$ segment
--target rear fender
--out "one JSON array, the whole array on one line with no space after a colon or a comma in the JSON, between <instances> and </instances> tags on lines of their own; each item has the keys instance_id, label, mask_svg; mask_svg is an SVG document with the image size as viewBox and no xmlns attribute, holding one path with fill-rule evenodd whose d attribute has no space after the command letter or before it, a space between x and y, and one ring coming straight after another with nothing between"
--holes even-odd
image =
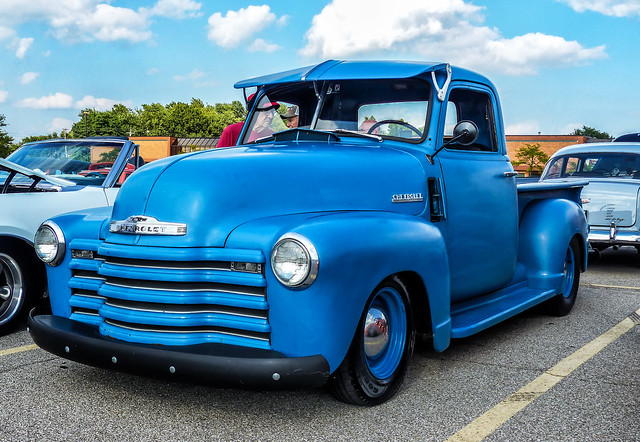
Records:
<instances>
[{"instance_id":1,"label":"rear fender","mask_svg":"<svg viewBox=\"0 0 640 442\"><path fill-rule=\"evenodd\" d=\"M525 265L530 288L547 289L555 289L559 292L562 287L564 263L567 248L571 240L575 235L579 238L581 246L581 269L586 270L587 255L586 250L587 224L584 212L580 206L574 202L564 199L547 199L536 201L528 205L522 215L520 226L519 261Z\"/></svg>"}]
</instances>

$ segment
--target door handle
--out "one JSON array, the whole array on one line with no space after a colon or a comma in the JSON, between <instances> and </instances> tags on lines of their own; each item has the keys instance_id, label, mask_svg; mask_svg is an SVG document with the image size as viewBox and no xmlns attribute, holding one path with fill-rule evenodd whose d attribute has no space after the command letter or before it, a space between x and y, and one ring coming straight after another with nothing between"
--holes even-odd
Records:
<instances>
[{"instance_id":1,"label":"door handle","mask_svg":"<svg viewBox=\"0 0 640 442\"><path fill-rule=\"evenodd\" d=\"M506 171L502 174L506 177L513 177L517 176L517 172L513 171Z\"/></svg>"}]
</instances>

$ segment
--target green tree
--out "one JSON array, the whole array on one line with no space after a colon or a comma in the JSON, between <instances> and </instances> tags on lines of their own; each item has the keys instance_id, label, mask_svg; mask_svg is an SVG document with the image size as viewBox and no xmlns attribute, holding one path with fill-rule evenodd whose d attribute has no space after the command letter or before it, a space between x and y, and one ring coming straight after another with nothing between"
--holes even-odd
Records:
<instances>
[{"instance_id":1,"label":"green tree","mask_svg":"<svg viewBox=\"0 0 640 442\"><path fill-rule=\"evenodd\" d=\"M585 126L583 125L581 129L576 129L568 135L586 136L598 139L611 139L612 137L607 132L603 132L591 127Z\"/></svg>"},{"instance_id":2,"label":"green tree","mask_svg":"<svg viewBox=\"0 0 640 442\"><path fill-rule=\"evenodd\" d=\"M530 174L533 172L540 172L549 158L540 148L540 144L538 143L532 144L526 143L516 151L516 157L518 160L511 162L515 165L520 165L524 164L527 165L526 173Z\"/></svg>"},{"instance_id":3,"label":"green tree","mask_svg":"<svg viewBox=\"0 0 640 442\"><path fill-rule=\"evenodd\" d=\"M0 114L0 157L4 158L10 154L15 148L12 143L13 142L13 138L9 136L7 132L3 128L7 126L4 115Z\"/></svg>"}]
</instances>

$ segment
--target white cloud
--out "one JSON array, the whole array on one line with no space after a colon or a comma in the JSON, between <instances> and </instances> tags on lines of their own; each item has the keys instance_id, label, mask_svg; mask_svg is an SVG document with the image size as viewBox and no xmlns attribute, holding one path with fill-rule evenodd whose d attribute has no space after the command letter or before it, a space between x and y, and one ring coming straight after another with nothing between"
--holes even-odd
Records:
<instances>
[{"instance_id":1,"label":"white cloud","mask_svg":"<svg viewBox=\"0 0 640 442\"><path fill-rule=\"evenodd\" d=\"M39 109L65 109L73 107L73 99L70 95L58 92L50 95L37 98L26 98L16 103L16 107Z\"/></svg>"},{"instance_id":2,"label":"white cloud","mask_svg":"<svg viewBox=\"0 0 640 442\"><path fill-rule=\"evenodd\" d=\"M27 22L44 22L48 24L54 37L68 41L111 41L122 40L134 43L150 40L153 34L149 29L154 15L178 19L200 16L201 3L191 0L160 0L150 8L140 8L136 10L129 8L112 6L110 0L31 0L27 2L20 0L1 0L0 5L0 16L5 24L0 29L0 40L14 34L12 26Z\"/></svg>"},{"instance_id":3,"label":"white cloud","mask_svg":"<svg viewBox=\"0 0 640 442\"><path fill-rule=\"evenodd\" d=\"M132 105L131 101L126 101L116 100L105 98L98 98L88 95L83 98L75 103L75 107L79 109L93 109L99 111L106 111L111 109L114 105L118 104L122 104L128 107Z\"/></svg>"},{"instance_id":4,"label":"white cloud","mask_svg":"<svg viewBox=\"0 0 640 442\"><path fill-rule=\"evenodd\" d=\"M25 85L31 83L37 79L40 74L35 72L25 72L20 78L20 84Z\"/></svg>"},{"instance_id":5,"label":"white cloud","mask_svg":"<svg viewBox=\"0 0 640 442\"><path fill-rule=\"evenodd\" d=\"M0 41L5 40L11 37L15 34L14 30L8 27L0 25Z\"/></svg>"},{"instance_id":6,"label":"white cloud","mask_svg":"<svg viewBox=\"0 0 640 442\"><path fill-rule=\"evenodd\" d=\"M619 17L640 16L640 1L636 0L556 0L567 4L577 12L591 11L600 13L604 15Z\"/></svg>"},{"instance_id":7,"label":"white cloud","mask_svg":"<svg viewBox=\"0 0 640 442\"><path fill-rule=\"evenodd\" d=\"M238 46L242 43L251 40L255 34L269 26L276 21L276 15L272 13L269 5L255 6L252 5L237 11L228 10L225 16L218 12L211 15L208 20L209 28L208 35L208 39L222 47L230 49Z\"/></svg>"},{"instance_id":8,"label":"white cloud","mask_svg":"<svg viewBox=\"0 0 640 442\"><path fill-rule=\"evenodd\" d=\"M324 58L329 58L385 56L390 52L395 56L407 54L411 57L424 57L430 60L442 60L488 72L516 75L533 74L541 66L571 65L584 63L606 57L605 47L585 48L577 42L554 36L537 33L507 38L501 36L499 30L481 25L484 20L481 7L459 0L425 0L418 2L411 0L396 0L391 8L377 5L375 0L334 0L313 18L312 26L305 35L306 44L300 52L302 56Z\"/></svg>"},{"instance_id":9,"label":"white cloud","mask_svg":"<svg viewBox=\"0 0 640 442\"><path fill-rule=\"evenodd\" d=\"M111 6L107 4L99 4L92 8L78 11L71 10L66 14L50 17L50 23L54 29L53 34L60 39L74 41L90 41L94 40L107 41L125 40L134 43L151 39L152 33L148 30L149 24L146 14L142 14L131 9Z\"/></svg>"},{"instance_id":10,"label":"white cloud","mask_svg":"<svg viewBox=\"0 0 640 442\"><path fill-rule=\"evenodd\" d=\"M174 76L173 79L180 82L189 80L194 81L204 77L205 75L206 74L198 69L195 69L188 74L184 76Z\"/></svg>"},{"instance_id":11,"label":"white cloud","mask_svg":"<svg viewBox=\"0 0 640 442\"><path fill-rule=\"evenodd\" d=\"M0 103L1 103L5 102L9 95L7 91L1 90L0 91Z\"/></svg>"},{"instance_id":12,"label":"white cloud","mask_svg":"<svg viewBox=\"0 0 640 442\"><path fill-rule=\"evenodd\" d=\"M525 135L538 134L540 131L540 124L536 121L530 120L508 125L506 127L504 132L508 135Z\"/></svg>"},{"instance_id":13,"label":"white cloud","mask_svg":"<svg viewBox=\"0 0 640 442\"><path fill-rule=\"evenodd\" d=\"M147 75L158 75L156 74L160 73L160 69L156 67L152 67L147 70Z\"/></svg>"},{"instance_id":14,"label":"white cloud","mask_svg":"<svg viewBox=\"0 0 640 442\"><path fill-rule=\"evenodd\" d=\"M46 127L48 133L56 132L61 134L64 130L68 131L73 127L73 122L70 120L62 118L54 118Z\"/></svg>"},{"instance_id":15,"label":"white cloud","mask_svg":"<svg viewBox=\"0 0 640 442\"><path fill-rule=\"evenodd\" d=\"M16 45L17 49L15 54L17 58L22 59L23 59L26 54L27 50L30 48L33 43L34 39L32 38L22 38L18 40Z\"/></svg>"},{"instance_id":16,"label":"white cloud","mask_svg":"<svg viewBox=\"0 0 640 442\"><path fill-rule=\"evenodd\" d=\"M155 15L172 18L179 19L195 17L202 15L200 11L202 4L195 1L189 0L159 0L149 11L149 15Z\"/></svg>"},{"instance_id":17,"label":"white cloud","mask_svg":"<svg viewBox=\"0 0 640 442\"><path fill-rule=\"evenodd\" d=\"M281 49L281 46L277 45L278 44L269 43L262 39L257 39L247 47L248 51L253 52L263 52L270 53L275 51Z\"/></svg>"}]
</instances>

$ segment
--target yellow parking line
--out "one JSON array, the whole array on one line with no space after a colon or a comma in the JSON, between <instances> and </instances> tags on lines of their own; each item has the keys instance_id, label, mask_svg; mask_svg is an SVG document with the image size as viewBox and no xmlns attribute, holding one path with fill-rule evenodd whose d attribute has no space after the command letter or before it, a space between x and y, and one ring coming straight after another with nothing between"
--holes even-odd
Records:
<instances>
[{"instance_id":1,"label":"yellow parking line","mask_svg":"<svg viewBox=\"0 0 640 442\"><path fill-rule=\"evenodd\" d=\"M631 290L640 290L640 287L620 286L614 285L594 284L586 283L588 284L581 284L581 286L593 287L608 288L624 289Z\"/></svg>"},{"instance_id":2,"label":"yellow parking line","mask_svg":"<svg viewBox=\"0 0 640 442\"><path fill-rule=\"evenodd\" d=\"M29 351L39 348L36 344L33 344L29 345L18 347L11 348L3 350L0 350L0 356L3 356L11 354Z\"/></svg>"},{"instance_id":3,"label":"yellow parking line","mask_svg":"<svg viewBox=\"0 0 640 442\"><path fill-rule=\"evenodd\" d=\"M637 324L632 318L628 317L551 368L534 380L492 408L450 437L447 441L454 442L465 442L480 441L490 435L512 417L554 386L603 349L630 330ZM640 308L634 314L640 316Z\"/></svg>"}]
</instances>

